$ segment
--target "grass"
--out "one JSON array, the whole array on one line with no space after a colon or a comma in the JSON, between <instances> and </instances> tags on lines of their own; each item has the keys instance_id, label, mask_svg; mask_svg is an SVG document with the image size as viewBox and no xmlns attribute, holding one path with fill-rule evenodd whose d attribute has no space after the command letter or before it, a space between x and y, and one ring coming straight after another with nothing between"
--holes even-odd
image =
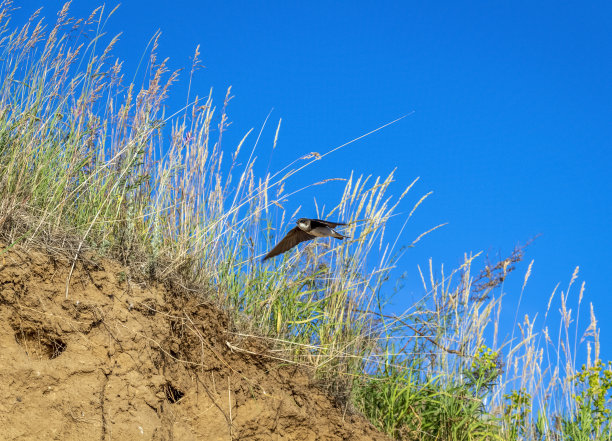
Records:
<instances>
[{"instance_id":1,"label":"grass","mask_svg":"<svg viewBox=\"0 0 612 441\"><path fill-rule=\"evenodd\" d=\"M386 223L403 207L414 182L391 197L394 177L347 176L337 205L316 215L350 222L345 232L353 239L332 243L312 242L262 266L260 259L299 214L285 212L286 202L300 192L325 180L288 193L293 178L348 143L323 154L309 152L276 172L258 173L258 137L249 131L233 149L221 143L229 123L227 112L231 90L218 110L209 94L203 98L189 94L184 108L168 117L164 104L179 75L156 57L158 34L152 38L142 84L125 83L122 63L111 56L118 39L104 35L104 23L114 12L99 7L86 19L71 19L66 5L51 28L36 13L20 29L9 28L11 2L2 3L0 17L0 238L9 246L37 246L65 254L74 265L90 250L119 259L130 271L125 277L158 280L209 295L233 314L240 334L263 338L277 346L280 360L307 365L339 398L363 412L376 426L397 439L435 440L518 439L558 440L611 439L612 366L600 360L597 324L592 306L590 324L581 337L568 303L579 273L575 272L566 290L554 290L543 318L518 321L511 341L497 340L505 280L524 257L522 248L496 263L482 264L482 255L467 256L463 265L449 273L435 270L430 260L428 271L420 271L424 295L411 309L395 316L387 312L390 273L404 251L397 248L398 238L385 238ZM550 307L560 305L560 328L549 332ZM583 366L576 361L578 341L585 340L588 354ZM196 48L188 82L199 68L199 52ZM417 198L404 222L429 194ZM277 148L280 121L270 150ZM532 270L530 264L523 282L523 292ZM578 312L583 298L584 284L578 294Z\"/></svg>"}]
</instances>

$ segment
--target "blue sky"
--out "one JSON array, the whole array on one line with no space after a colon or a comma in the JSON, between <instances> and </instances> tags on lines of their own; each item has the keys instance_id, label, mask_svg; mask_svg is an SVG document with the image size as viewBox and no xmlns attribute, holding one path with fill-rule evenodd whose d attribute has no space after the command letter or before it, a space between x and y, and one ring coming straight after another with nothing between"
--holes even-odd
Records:
<instances>
[{"instance_id":1,"label":"blue sky","mask_svg":"<svg viewBox=\"0 0 612 441\"><path fill-rule=\"evenodd\" d=\"M526 262L506 288L505 312L513 318L523 276L530 259L536 262L518 314L542 312L556 283L564 290L576 265L581 267L579 282L587 281L580 330L587 326L588 303L593 301L600 322L603 356L611 358L612 312L608 305L612 255L612 182L610 178L612 125L612 4L604 1L578 2L527 1L481 2L214 2L192 1L172 2L152 0L124 2L106 27L108 34L124 32L114 54L126 60L126 70L133 73L154 31L162 30L159 55L170 57L171 68L188 68L196 45L201 44L201 58L206 68L198 73L192 89L204 97L213 86L218 105L231 84L234 96L229 112L233 123L226 139L235 144L251 126L258 129L272 108L271 122L261 142L270 146L278 118L284 120L271 166L275 170L308 151L323 152L406 113L415 112L398 123L359 142L321 162L304 180L347 176L351 173L381 175L397 167L397 194L418 175L421 179L404 210L430 189L434 192L407 227L404 244L437 223L450 222L404 255L400 269L408 274L405 290L396 298L397 308L405 307L419 292L416 264L426 265L428 257L450 269L459 265L465 252L509 253L516 244L542 234L527 251ZM18 1L17 22L44 3L44 15L53 20L61 1ZM331 185L319 195L318 202L332 207L340 196L341 184ZM185 75L168 104L175 111L185 102ZM74 0L72 11L79 16L90 11L93 1ZM302 214L315 211L311 197L307 197ZM108 1L107 11L117 3ZM570 302L577 302L577 289Z\"/></svg>"}]
</instances>

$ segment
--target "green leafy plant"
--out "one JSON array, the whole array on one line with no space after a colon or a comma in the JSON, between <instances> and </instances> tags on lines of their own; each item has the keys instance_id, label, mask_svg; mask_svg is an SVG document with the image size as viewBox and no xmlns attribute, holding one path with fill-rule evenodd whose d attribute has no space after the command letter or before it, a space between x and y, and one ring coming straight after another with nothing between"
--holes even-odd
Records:
<instances>
[{"instance_id":1,"label":"green leafy plant","mask_svg":"<svg viewBox=\"0 0 612 441\"><path fill-rule=\"evenodd\" d=\"M580 371L574 376L576 392L573 396L575 401L575 413L570 417L562 418L562 434L564 439L575 441L590 440L612 440L612 361L605 364L599 359L591 367L583 365Z\"/></svg>"},{"instance_id":2,"label":"green leafy plant","mask_svg":"<svg viewBox=\"0 0 612 441\"><path fill-rule=\"evenodd\" d=\"M516 440L521 437L525 437L530 433L529 428L529 420L532 410L532 397L523 389L518 390L514 390L509 394L504 394L504 398L508 401L504 408L504 419L509 430L508 439L512 440Z\"/></svg>"}]
</instances>

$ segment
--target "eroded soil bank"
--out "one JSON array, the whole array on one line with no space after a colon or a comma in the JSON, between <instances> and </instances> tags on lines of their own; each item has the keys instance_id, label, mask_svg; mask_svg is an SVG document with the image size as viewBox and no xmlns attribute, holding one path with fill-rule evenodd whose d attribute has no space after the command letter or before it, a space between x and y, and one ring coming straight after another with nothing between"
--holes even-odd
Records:
<instances>
[{"instance_id":1,"label":"eroded soil bank","mask_svg":"<svg viewBox=\"0 0 612 441\"><path fill-rule=\"evenodd\" d=\"M167 288L130 282L121 266L115 262L101 259L74 267L66 298L66 287L70 266L65 260L53 258L51 254L15 248L0 255L0 439L7 440L387 440L361 417L346 413L312 381L307 371L294 365L282 364L269 356L274 354L261 341L237 337L224 313L196 295L178 294Z\"/></svg>"}]
</instances>

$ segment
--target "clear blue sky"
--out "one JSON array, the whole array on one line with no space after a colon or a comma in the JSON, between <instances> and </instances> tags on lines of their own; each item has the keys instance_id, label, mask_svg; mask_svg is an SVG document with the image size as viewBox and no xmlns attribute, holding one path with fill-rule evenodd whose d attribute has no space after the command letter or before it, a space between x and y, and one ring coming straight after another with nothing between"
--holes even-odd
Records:
<instances>
[{"instance_id":1,"label":"clear blue sky","mask_svg":"<svg viewBox=\"0 0 612 441\"><path fill-rule=\"evenodd\" d=\"M424 265L429 257L449 268L458 266L465 252L509 253L515 245L541 233L541 237L527 250L526 261L536 260L519 314L542 311L557 281L564 290L576 265L581 266L579 283L586 279L581 331L587 324L588 302L594 302L602 330L602 348L605 357L611 358L612 312L608 301L612 268L612 180L610 176L612 125L612 5L609 1L401 2L309 2L175 1L125 1L107 26L108 33L124 32L115 53L126 61L126 69L133 73L149 39L158 28L163 32L159 53L170 58L171 68L189 67L194 48L200 43L205 70L200 71L192 88L202 96L213 86L218 105L231 84L235 97L230 108L231 127L228 144L236 142L251 127L258 128L273 107L272 122L262 141L270 146L277 120L283 118L278 148L272 160L272 170L309 151L323 152L403 114L414 111L410 117L330 157L304 178L347 177L350 172L379 175L398 167L396 193L418 175L422 178L412 195L412 202L431 189L435 193L417 212L404 237L404 244L435 224L450 222L407 253L401 262L409 277L406 288L397 300L401 308L418 292L416 264ZM19 1L18 20L44 3L46 16L53 21L60 1ZM512 318L526 264L508 287L505 310ZM341 184L328 186L318 202L333 206L340 196ZM185 100L184 80L168 104L176 110ZM93 1L75 0L72 11L82 16L91 9ZM304 215L315 208L310 197L302 202ZM107 1L108 11L117 3ZM365 159L375 151L375 159Z\"/></svg>"}]
</instances>

